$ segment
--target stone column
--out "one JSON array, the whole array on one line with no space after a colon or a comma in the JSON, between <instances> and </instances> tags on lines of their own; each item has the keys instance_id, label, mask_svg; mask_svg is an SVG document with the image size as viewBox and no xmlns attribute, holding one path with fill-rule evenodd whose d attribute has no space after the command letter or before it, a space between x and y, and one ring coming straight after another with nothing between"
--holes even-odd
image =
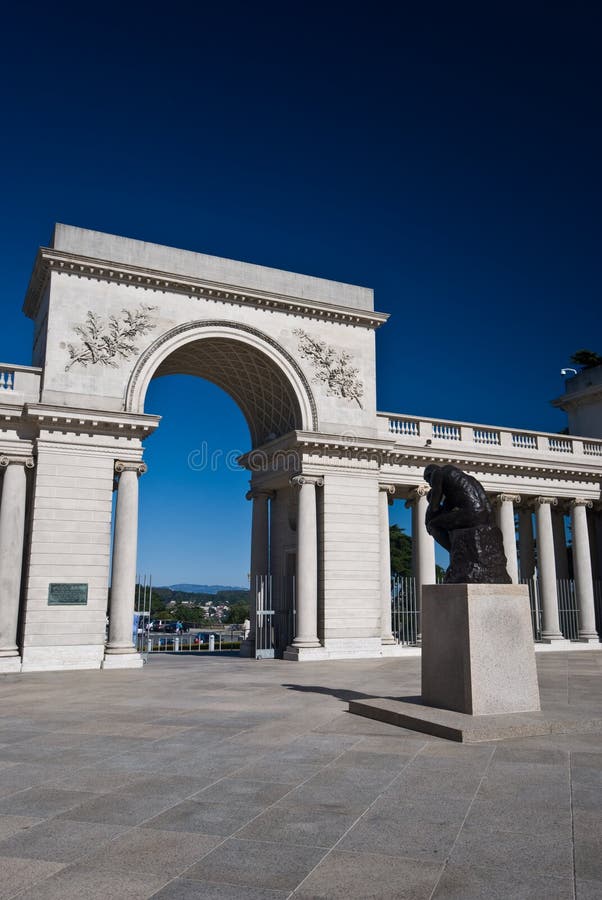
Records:
<instances>
[{"instance_id":1,"label":"stone column","mask_svg":"<svg viewBox=\"0 0 602 900\"><path fill-rule=\"evenodd\" d=\"M112 656L136 654L134 665L138 665L138 659L132 638L135 597L138 526L138 505L139 501L138 482L139 476L147 472L147 466L140 462L116 461L115 470L118 480L115 516L110 608L109 619L109 637L103 666L107 667L128 665L128 662L112 660Z\"/></svg>"},{"instance_id":2,"label":"stone column","mask_svg":"<svg viewBox=\"0 0 602 900\"><path fill-rule=\"evenodd\" d=\"M395 486L387 484L379 484L380 561L381 573L381 643L387 645L391 645L396 643L392 630L391 597L391 568L390 545L389 514L389 505L395 492Z\"/></svg>"},{"instance_id":3,"label":"stone column","mask_svg":"<svg viewBox=\"0 0 602 900\"><path fill-rule=\"evenodd\" d=\"M310 648L317 648L321 646L317 634L318 563L317 523L316 486L323 486L323 479L302 475L292 477L291 483L300 489L297 520L297 567L296 590L296 634L292 644L292 650L300 650Z\"/></svg>"},{"instance_id":4,"label":"stone column","mask_svg":"<svg viewBox=\"0 0 602 900\"><path fill-rule=\"evenodd\" d=\"M4 471L0 510L0 672L20 671L20 659L17 644L17 635L24 550L26 499L26 468L33 468L34 463L32 458L11 458L2 455L0 459L0 466Z\"/></svg>"},{"instance_id":5,"label":"stone column","mask_svg":"<svg viewBox=\"0 0 602 900\"><path fill-rule=\"evenodd\" d=\"M598 501L593 503L593 508L587 512L588 524L588 528L590 536L590 550L592 562L592 569L594 580L598 580L602 579L602 503Z\"/></svg>"},{"instance_id":6,"label":"stone column","mask_svg":"<svg viewBox=\"0 0 602 900\"><path fill-rule=\"evenodd\" d=\"M256 623L256 594L258 577L269 575L270 568L269 561L269 502L273 495L271 491L264 491L252 488L246 495L246 500L252 500L251 556L250 577L250 608L249 617L250 627L248 636L241 645L241 655L245 657L252 657L255 653Z\"/></svg>"},{"instance_id":7,"label":"stone column","mask_svg":"<svg viewBox=\"0 0 602 900\"><path fill-rule=\"evenodd\" d=\"M532 512L530 507L520 509L518 514L519 524L519 555L520 577L523 580L529 579L533 577L535 569L535 558L532 519Z\"/></svg>"},{"instance_id":8,"label":"stone column","mask_svg":"<svg viewBox=\"0 0 602 900\"><path fill-rule=\"evenodd\" d=\"M569 579L568 555L566 541L566 536L564 522L564 513L563 508L552 512L552 525L553 529L556 572L558 579Z\"/></svg>"},{"instance_id":9,"label":"stone column","mask_svg":"<svg viewBox=\"0 0 602 900\"><path fill-rule=\"evenodd\" d=\"M504 549L507 562L507 570L513 584L518 584L518 564L515 523L514 516L514 504L518 504L522 501L520 495L507 494L503 493L494 498L497 509L497 515L498 525L502 533Z\"/></svg>"},{"instance_id":10,"label":"stone column","mask_svg":"<svg viewBox=\"0 0 602 900\"><path fill-rule=\"evenodd\" d=\"M576 597L579 613L579 640L587 642L598 643L599 639L596 629L595 617L594 594L587 517L587 509L592 507L592 501L577 498L571 501L571 514L573 545L573 561Z\"/></svg>"},{"instance_id":11,"label":"stone column","mask_svg":"<svg viewBox=\"0 0 602 900\"><path fill-rule=\"evenodd\" d=\"M435 552L435 541L426 529L425 522L426 511L428 507L427 495L430 489L429 485L421 484L412 491L405 506L412 508L412 536L413 566L416 585L416 595L417 609L421 610L422 588L425 584L436 584Z\"/></svg>"},{"instance_id":12,"label":"stone column","mask_svg":"<svg viewBox=\"0 0 602 900\"><path fill-rule=\"evenodd\" d=\"M535 499L537 534L538 574L543 617L542 640L547 641L560 641L564 639L560 629L554 548L551 507L557 505L557 499L549 497L540 497Z\"/></svg>"}]
</instances>

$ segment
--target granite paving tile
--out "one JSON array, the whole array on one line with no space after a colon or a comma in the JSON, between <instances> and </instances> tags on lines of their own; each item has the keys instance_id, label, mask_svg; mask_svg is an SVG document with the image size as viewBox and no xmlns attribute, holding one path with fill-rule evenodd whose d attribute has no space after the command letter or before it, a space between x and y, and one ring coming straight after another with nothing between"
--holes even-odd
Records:
<instances>
[{"instance_id":1,"label":"granite paving tile","mask_svg":"<svg viewBox=\"0 0 602 900\"><path fill-rule=\"evenodd\" d=\"M56 789L41 786L18 792L0 799L0 814L32 816L42 818L57 815L80 806L85 803L89 803L93 795L88 792Z\"/></svg>"},{"instance_id":2,"label":"granite paving tile","mask_svg":"<svg viewBox=\"0 0 602 900\"><path fill-rule=\"evenodd\" d=\"M576 879L576 900L599 900L602 896L602 881L595 881L580 879Z\"/></svg>"},{"instance_id":3,"label":"granite paving tile","mask_svg":"<svg viewBox=\"0 0 602 900\"><path fill-rule=\"evenodd\" d=\"M392 777L406 767L415 756L415 752L398 753L376 752L364 748L362 743L362 749L354 748L344 753L329 764L328 768L332 770L350 767L362 767L373 768L383 772L390 772Z\"/></svg>"},{"instance_id":4,"label":"granite paving tile","mask_svg":"<svg viewBox=\"0 0 602 900\"><path fill-rule=\"evenodd\" d=\"M477 796L470 809L466 824L472 828L491 828L511 832L539 833L542 829L542 821L545 821L546 830L550 835L561 836L571 832L571 816L570 801L562 804L541 802L535 790L530 795L531 802L527 804L526 800L521 800L520 792L516 794L516 802L509 802L508 797L484 798Z\"/></svg>"},{"instance_id":5,"label":"granite paving tile","mask_svg":"<svg viewBox=\"0 0 602 900\"><path fill-rule=\"evenodd\" d=\"M263 780L255 780L237 776L225 778L212 785L201 790L195 797L196 801L224 803L250 801L253 805L268 806L277 801L291 790L291 785L275 783Z\"/></svg>"},{"instance_id":6,"label":"granite paving tile","mask_svg":"<svg viewBox=\"0 0 602 900\"><path fill-rule=\"evenodd\" d=\"M573 808L593 812L602 810L602 785L590 786L573 782L572 787L572 800Z\"/></svg>"},{"instance_id":7,"label":"granite paving tile","mask_svg":"<svg viewBox=\"0 0 602 900\"><path fill-rule=\"evenodd\" d=\"M210 881L216 879L216 873L220 873L228 883L282 890L293 890L319 862L328 850L323 848L299 845L230 839L218 847L189 869L185 874L186 880Z\"/></svg>"},{"instance_id":8,"label":"granite paving tile","mask_svg":"<svg viewBox=\"0 0 602 900\"><path fill-rule=\"evenodd\" d=\"M511 863L505 868L486 868L448 863L433 895L433 900L533 900L537 898L548 900L574 900L573 879L547 876L539 874L513 870Z\"/></svg>"},{"instance_id":9,"label":"granite paving tile","mask_svg":"<svg viewBox=\"0 0 602 900\"><path fill-rule=\"evenodd\" d=\"M347 766L342 768L327 767L315 776L290 792L281 800L281 805L309 804L332 805L362 805L367 806L377 798L397 775L389 770L381 771L376 768L364 766Z\"/></svg>"},{"instance_id":10,"label":"granite paving tile","mask_svg":"<svg viewBox=\"0 0 602 900\"><path fill-rule=\"evenodd\" d=\"M154 896L152 900L284 900L289 896L289 892L247 886L231 885L226 883L206 882L202 883L180 879L176 879L168 884L165 888Z\"/></svg>"},{"instance_id":11,"label":"granite paving tile","mask_svg":"<svg viewBox=\"0 0 602 900\"><path fill-rule=\"evenodd\" d=\"M225 803L205 802L195 799L182 802L144 823L146 828L173 831L194 832L206 834L228 836L248 822L265 807L250 802L246 803Z\"/></svg>"},{"instance_id":12,"label":"granite paving tile","mask_svg":"<svg viewBox=\"0 0 602 900\"><path fill-rule=\"evenodd\" d=\"M339 808L317 804L308 805L286 806L278 805L271 807L263 812L248 825L240 830L235 836L241 839L262 840L328 848L333 846L356 820L363 810L363 807L351 808L347 806Z\"/></svg>"},{"instance_id":13,"label":"granite paving tile","mask_svg":"<svg viewBox=\"0 0 602 900\"><path fill-rule=\"evenodd\" d=\"M576 877L602 882L602 809L592 810L574 809L574 852Z\"/></svg>"},{"instance_id":14,"label":"granite paving tile","mask_svg":"<svg viewBox=\"0 0 602 900\"><path fill-rule=\"evenodd\" d=\"M51 876L18 894L18 900L106 900L111 897L115 900L147 900L157 892L165 883L167 879L149 874L117 872L108 872L89 866L84 863L78 863L61 869L56 875ZM56 865L48 862L42 865ZM28 860L30 864L36 861Z\"/></svg>"},{"instance_id":15,"label":"granite paving tile","mask_svg":"<svg viewBox=\"0 0 602 900\"><path fill-rule=\"evenodd\" d=\"M202 834L159 830L136 827L96 852L86 855L85 864L103 870L145 873L172 878L184 872L188 867L197 862L208 853L222 840L221 836Z\"/></svg>"},{"instance_id":16,"label":"granite paving tile","mask_svg":"<svg viewBox=\"0 0 602 900\"><path fill-rule=\"evenodd\" d=\"M53 818L17 833L0 842L0 856L10 856L68 863L73 862L88 853L91 847L103 845L122 833L125 828L112 825L69 821L57 818Z\"/></svg>"},{"instance_id":17,"label":"granite paving tile","mask_svg":"<svg viewBox=\"0 0 602 900\"><path fill-rule=\"evenodd\" d=\"M12 835L28 829L35 825L39 824L44 818L26 816L0 815L0 841L4 840Z\"/></svg>"},{"instance_id":18,"label":"granite paving tile","mask_svg":"<svg viewBox=\"0 0 602 900\"><path fill-rule=\"evenodd\" d=\"M264 780L291 785L297 785L317 774L322 770L323 765L317 764L297 764L286 761L276 761L263 758L238 770L237 776L257 780Z\"/></svg>"},{"instance_id":19,"label":"granite paving tile","mask_svg":"<svg viewBox=\"0 0 602 900\"><path fill-rule=\"evenodd\" d=\"M411 805L398 803L388 798L379 798L344 837L338 846L339 850L363 851L392 856L400 856L440 863L447 857L460 830L470 801L462 798L455 798L432 803Z\"/></svg>"},{"instance_id":20,"label":"granite paving tile","mask_svg":"<svg viewBox=\"0 0 602 900\"><path fill-rule=\"evenodd\" d=\"M37 765L24 763L22 764L14 764L0 771L0 798L4 798L17 792L65 776L71 768L66 765Z\"/></svg>"},{"instance_id":21,"label":"granite paving tile","mask_svg":"<svg viewBox=\"0 0 602 900\"><path fill-rule=\"evenodd\" d=\"M335 850L326 857L300 886L294 895L295 900L424 900L428 900L441 870L439 865L411 859L399 859L363 852L352 853Z\"/></svg>"},{"instance_id":22,"label":"granite paving tile","mask_svg":"<svg viewBox=\"0 0 602 900\"><path fill-rule=\"evenodd\" d=\"M0 857L0 898L3 900L14 897L17 893L53 875L64 867L61 863L11 857Z\"/></svg>"},{"instance_id":23,"label":"granite paving tile","mask_svg":"<svg viewBox=\"0 0 602 900\"><path fill-rule=\"evenodd\" d=\"M118 825L137 825L171 806L175 801L163 797L150 794L127 794L119 792L97 796L71 810L63 817L75 821L94 822Z\"/></svg>"},{"instance_id":24,"label":"granite paving tile","mask_svg":"<svg viewBox=\"0 0 602 900\"><path fill-rule=\"evenodd\" d=\"M547 875L573 877L573 851L571 837L568 829L564 835L548 835L545 831L537 833L507 832L466 826L461 831L453 848L450 858L451 863L461 865L474 865L487 868L493 867L506 869L510 866L514 872L524 871L527 875L532 872Z\"/></svg>"}]
</instances>

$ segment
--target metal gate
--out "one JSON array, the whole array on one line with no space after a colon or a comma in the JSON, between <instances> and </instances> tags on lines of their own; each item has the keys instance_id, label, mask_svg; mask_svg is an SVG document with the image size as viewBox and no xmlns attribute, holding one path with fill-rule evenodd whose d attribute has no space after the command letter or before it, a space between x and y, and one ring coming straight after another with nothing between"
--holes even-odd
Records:
<instances>
[{"instance_id":1,"label":"metal gate","mask_svg":"<svg viewBox=\"0 0 602 900\"><path fill-rule=\"evenodd\" d=\"M272 575L255 576L255 605L256 615L255 638L255 658L262 659L281 657L285 649L293 640L295 633L295 580L293 575L278 580L276 589Z\"/></svg>"},{"instance_id":2,"label":"metal gate","mask_svg":"<svg viewBox=\"0 0 602 900\"><path fill-rule=\"evenodd\" d=\"M141 654L144 661L146 662L148 658L148 642L147 638L149 633L151 613L152 583L152 576L146 574L143 576L138 575L136 589L135 607L133 621L133 644Z\"/></svg>"}]
</instances>

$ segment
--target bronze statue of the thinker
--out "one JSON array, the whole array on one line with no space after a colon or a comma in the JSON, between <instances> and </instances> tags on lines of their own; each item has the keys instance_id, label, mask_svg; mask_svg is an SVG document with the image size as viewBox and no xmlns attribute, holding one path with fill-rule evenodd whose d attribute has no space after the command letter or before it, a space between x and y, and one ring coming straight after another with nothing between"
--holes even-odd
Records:
<instances>
[{"instance_id":1,"label":"bronze statue of the thinker","mask_svg":"<svg viewBox=\"0 0 602 900\"><path fill-rule=\"evenodd\" d=\"M450 553L450 564L445 577L445 583L511 583L508 575L501 531L496 525L493 508L481 484L474 478L453 465L428 465L424 472L424 478L431 487L428 496L428 506L425 519L426 528L436 541Z\"/></svg>"}]
</instances>

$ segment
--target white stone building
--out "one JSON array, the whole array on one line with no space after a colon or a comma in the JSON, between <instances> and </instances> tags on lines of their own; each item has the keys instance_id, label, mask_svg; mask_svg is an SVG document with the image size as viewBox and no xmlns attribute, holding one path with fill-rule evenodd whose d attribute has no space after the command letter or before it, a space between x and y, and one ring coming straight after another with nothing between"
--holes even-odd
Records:
<instances>
[{"instance_id":1,"label":"white stone building","mask_svg":"<svg viewBox=\"0 0 602 900\"><path fill-rule=\"evenodd\" d=\"M144 476L144 441L160 423L144 404L150 379L172 373L194 374L218 384L236 400L248 421L252 446L241 462L249 469L253 510L251 575L272 577L276 585L296 574L296 617L285 657L299 660L376 656L398 652L391 630L388 527L388 504L396 498L412 504L417 584L435 581L434 546L423 525L426 500L422 472L429 462L454 462L478 477L496 500L512 577L530 577L537 563L543 609L543 636L553 647L569 646L559 627L556 578L568 568L563 516L571 515L576 594L581 642L598 642L594 608L594 578L601 578L602 524L601 520L602 442L591 437L563 436L376 412L375 331L388 317L374 311L372 290L57 224L50 247L39 249L23 309L35 324L33 366L0 365L0 469L3 473L0 512L0 671L140 666L141 661L132 644L139 478ZM111 549L113 558L109 634L105 640ZM515 537L515 509L519 518L519 554ZM112 549L113 490L117 491ZM536 521L537 557L534 549L533 512ZM253 625L246 652L253 653ZM294 603L284 592L279 604Z\"/></svg>"}]
</instances>

